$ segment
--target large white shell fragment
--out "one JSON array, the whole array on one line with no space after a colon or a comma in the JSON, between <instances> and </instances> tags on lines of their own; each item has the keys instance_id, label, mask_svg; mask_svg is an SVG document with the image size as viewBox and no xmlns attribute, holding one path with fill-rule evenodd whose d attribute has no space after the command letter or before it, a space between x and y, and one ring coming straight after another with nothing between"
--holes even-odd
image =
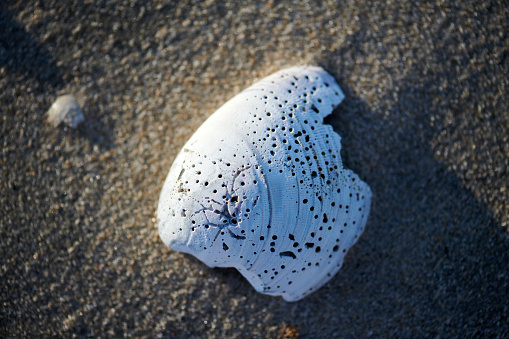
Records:
<instances>
[{"instance_id":1,"label":"large white shell fragment","mask_svg":"<svg viewBox=\"0 0 509 339\"><path fill-rule=\"evenodd\" d=\"M66 95L59 96L55 102L53 103L48 112L48 121L55 127L56 127L63 122L72 128L76 128L78 124L84 120L83 112L79 104L71 93Z\"/></svg>"},{"instance_id":2,"label":"large white shell fragment","mask_svg":"<svg viewBox=\"0 0 509 339\"><path fill-rule=\"evenodd\" d=\"M332 76L319 67L294 67L272 74L238 94L209 117L184 146L173 163L161 193L157 212L160 235L165 244L174 250L190 253L211 267L236 267L258 291L265 294L280 295L287 301L296 301L321 287L340 269L346 252L355 243L365 227L370 209L371 191L367 184L351 171L343 168L340 152L340 136L328 125L323 125L323 120L343 99L344 95Z\"/></svg>"}]
</instances>

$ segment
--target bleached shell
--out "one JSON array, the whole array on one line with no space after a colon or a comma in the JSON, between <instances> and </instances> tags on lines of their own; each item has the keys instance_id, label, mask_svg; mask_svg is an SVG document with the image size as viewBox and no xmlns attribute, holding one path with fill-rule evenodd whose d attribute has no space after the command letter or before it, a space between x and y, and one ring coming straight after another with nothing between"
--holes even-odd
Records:
<instances>
[{"instance_id":1,"label":"bleached shell","mask_svg":"<svg viewBox=\"0 0 509 339\"><path fill-rule=\"evenodd\" d=\"M333 78L320 67L294 67L274 73L248 88L230 100L209 117L184 146L173 163L161 193L157 212L160 236L166 245L175 250L192 254L211 267L235 267L243 274L257 291L265 294L280 295L287 301L296 301L321 287L340 269L346 252L355 243L365 227L370 209L371 190L354 172L343 168L340 153L340 136L328 125L323 125L323 120L345 97Z\"/></svg>"},{"instance_id":2,"label":"bleached shell","mask_svg":"<svg viewBox=\"0 0 509 339\"><path fill-rule=\"evenodd\" d=\"M59 96L55 102L53 103L48 112L48 122L56 127L63 122L72 128L76 128L78 124L82 122L84 118L83 112L79 104L75 98L72 94L66 94L68 95Z\"/></svg>"}]
</instances>

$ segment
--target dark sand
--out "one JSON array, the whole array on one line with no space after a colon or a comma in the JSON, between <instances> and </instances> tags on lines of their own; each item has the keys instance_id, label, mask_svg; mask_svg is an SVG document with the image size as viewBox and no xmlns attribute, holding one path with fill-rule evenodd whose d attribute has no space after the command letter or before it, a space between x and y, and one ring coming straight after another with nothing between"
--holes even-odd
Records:
<instances>
[{"instance_id":1,"label":"dark sand","mask_svg":"<svg viewBox=\"0 0 509 339\"><path fill-rule=\"evenodd\" d=\"M0 336L201 337L276 337L284 334L326 338L509 337L509 5L505 1L466 1L443 5L416 2L319 1L315 4L279 2L228 4L218 1L165 4L160 1L77 1L3 1L0 7L0 275ZM328 120L342 137L344 162L371 185L374 195L372 210L365 234L348 254L342 271L320 290L295 304L257 293L235 269L210 269L192 257L168 250L159 239L154 217L159 193L174 156L197 127L225 101L256 80L282 68L302 64L320 64L335 76L347 98ZM62 126L54 128L45 122L47 111L58 95L73 93L83 108L86 120L75 130Z\"/></svg>"}]
</instances>

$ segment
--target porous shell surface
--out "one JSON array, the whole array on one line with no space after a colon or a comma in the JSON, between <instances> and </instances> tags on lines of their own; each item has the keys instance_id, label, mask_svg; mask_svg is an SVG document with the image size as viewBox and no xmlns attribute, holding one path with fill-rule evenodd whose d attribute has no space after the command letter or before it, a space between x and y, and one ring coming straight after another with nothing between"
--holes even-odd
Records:
<instances>
[{"instance_id":1,"label":"porous shell surface","mask_svg":"<svg viewBox=\"0 0 509 339\"><path fill-rule=\"evenodd\" d=\"M370 187L350 170L342 168L340 136L328 125L323 125L323 119L343 100L344 95L332 76L319 67L308 66L289 68L270 75L232 98L208 118L184 146L173 163L162 190L157 211L159 232L164 243L172 249L194 255L210 267L234 267L261 293L281 296L287 301L296 301L321 287L340 269L346 253L363 231L369 214L371 197Z\"/></svg>"}]
</instances>

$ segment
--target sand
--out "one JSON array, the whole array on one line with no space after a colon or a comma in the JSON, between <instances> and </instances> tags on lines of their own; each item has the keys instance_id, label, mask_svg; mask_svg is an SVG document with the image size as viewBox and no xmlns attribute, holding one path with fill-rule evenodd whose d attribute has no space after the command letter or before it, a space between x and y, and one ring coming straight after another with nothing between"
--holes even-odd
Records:
<instances>
[{"instance_id":1,"label":"sand","mask_svg":"<svg viewBox=\"0 0 509 339\"><path fill-rule=\"evenodd\" d=\"M494 1L435 4L424 1L379 3L375 1L262 2L106 1L10 1L0 4L0 337L193 337L216 338L275 337L328 338L403 337L509 337L509 41L509 5ZM177 152L203 121L228 99L259 79L283 67L305 64L321 65L334 75L347 97L327 121L342 137L344 162L372 187L374 198L366 232L348 254L341 272L319 291L294 304L257 293L235 269L210 269L193 257L167 249L158 237L155 212L162 183ZM76 129L63 125L55 128L45 120L52 103L62 94L74 94L86 118Z\"/></svg>"}]
</instances>

